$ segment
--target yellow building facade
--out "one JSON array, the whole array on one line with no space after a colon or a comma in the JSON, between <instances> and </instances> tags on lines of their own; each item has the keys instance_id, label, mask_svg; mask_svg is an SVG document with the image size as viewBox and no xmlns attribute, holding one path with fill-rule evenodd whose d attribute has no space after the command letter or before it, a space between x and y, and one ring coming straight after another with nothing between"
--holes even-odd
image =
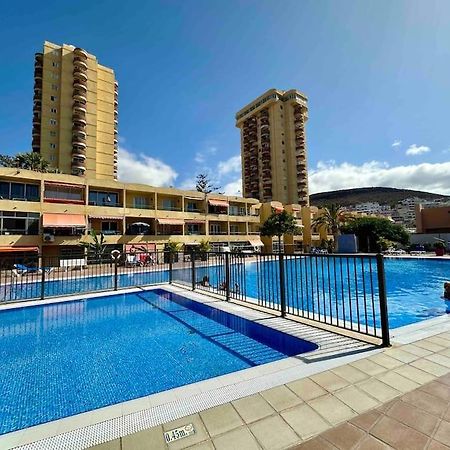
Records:
<instances>
[{"instance_id":1,"label":"yellow building facade","mask_svg":"<svg viewBox=\"0 0 450 450\"><path fill-rule=\"evenodd\" d=\"M303 207L309 205L307 162L307 153L305 127L308 116L307 97L297 90L284 91L276 89L271 89L241 109L236 115L236 126L241 130L241 150L243 193L244 197L258 198L262 203L276 201L286 204L298 204Z\"/></svg>"},{"instance_id":2,"label":"yellow building facade","mask_svg":"<svg viewBox=\"0 0 450 450\"><path fill-rule=\"evenodd\" d=\"M80 48L65 44L61 46L45 41L42 53L35 54L33 112L32 145L33 152L38 152L56 169L63 173L92 178L113 180L117 178L118 86L113 70L98 63L97 58Z\"/></svg>"},{"instance_id":3,"label":"yellow building facade","mask_svg":"<svg viewBox=\"0 0 450 450\"><path fill-rule=\"evenodd\" d=\"M112 180L88 178L62 174L43 173L9 168L0 168L0 253L41 250L48 255L70 257L81 252L80 242L88 242L90 229L103 234L109 249L116 248L125 252L133 245L138 246L143 245L155 250L163 250L166 243L172 241L184 244L185 248L198 246L202 240L206 240L217 250L223 247L257 249L262 246L259 236L259 202L254 199L186 191L170 188L157 188L146 185L123 183Z\"/></svg>"}]
</instances>

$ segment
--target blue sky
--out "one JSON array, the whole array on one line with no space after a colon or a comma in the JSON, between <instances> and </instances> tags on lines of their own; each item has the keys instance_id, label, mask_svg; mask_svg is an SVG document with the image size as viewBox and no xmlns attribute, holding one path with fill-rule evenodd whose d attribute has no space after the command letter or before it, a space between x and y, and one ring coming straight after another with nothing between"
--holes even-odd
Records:
<instances>
[{"instance_id":1,"label":"blue sky","mask_svg":"<svg viewBox=\"0 0 450 450\"><path fill-rule=\"evenodd\" d=\"M315 192L338 188L383 185L424 189L450 194L450 138L448 131L450 124L450 2L427 0L366 1L282 0L234 1L230 0L136 1L79 1L75 2L48 1L39 4L29 1L4 3L0 20L0 37L3 44L0 71L0 153L13 153L30 149L33 83L33 54L41 49L44 40L77 45L96 55L100 62L115 69L119 85L120 177L127 180L186 187L191 186L193 175L205 169L230 193L240 189L239 132L233 123L236 111L269 88L298 89L308 95L310 112L307 130L311 190Z\"/></svg>"}]
</instances>

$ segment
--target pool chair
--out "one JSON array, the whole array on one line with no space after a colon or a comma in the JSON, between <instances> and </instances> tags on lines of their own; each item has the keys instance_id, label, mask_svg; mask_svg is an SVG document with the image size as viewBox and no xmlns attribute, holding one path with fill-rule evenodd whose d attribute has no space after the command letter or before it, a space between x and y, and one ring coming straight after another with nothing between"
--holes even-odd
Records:
<instances>
[{"instance_id":1,"label":"pool chair","mask_svg":"<svg viewBox=\"0 0 450 450\"><path fill-rule=\"evenodd\" d=\"M27 266L23 264L15 264L14 266L13 273L17 276L21 276L31 274L41 274L43 270L45 273L49 273L54 270L53 269L52 267L46 267L42 268L30 266Z\"/></svg>"},{"instance_id":2,"label":"pool chair","mask_svg":"<svg viewBox=\"0 0 450 450\"><path fill-rule=\"evenodd\" d=\"M136 254L129 254L127 255L126 256L126 265L129 266L136 266L140 265L140 261L138 259Z\"/></svg>"}]
</instances>

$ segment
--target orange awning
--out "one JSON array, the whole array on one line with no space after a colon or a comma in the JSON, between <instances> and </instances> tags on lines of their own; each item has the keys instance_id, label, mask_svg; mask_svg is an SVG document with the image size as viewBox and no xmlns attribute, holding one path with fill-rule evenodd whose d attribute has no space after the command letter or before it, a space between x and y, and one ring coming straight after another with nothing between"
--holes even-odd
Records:
<instances>
[{"instance_id":1,"label":"orange awning","mask_svg":"<svg viewBox=\"0 0 450 450\"><path fill-rule=\"evenodd\" d=\"M0 247L0 253L13 252L38 252L40 248L29 246L30 247L24 246L20 246L22 247L16 246L6 246L4 247Z\"/></svg>"},{"instance_id":2,"label":"orange awning","mask_svg":"<svg viewBox=\"0 0 450 450\"><path fill-rule=\"evenodd\" d=\"M157 220L160 225L180 225L178 226L184 225L184 220L182 219L163 218L162 218L158 218Z\"/></svg>"},{"instance_id":3,"label":"orange awning","mask_svg":"<svg viewBox=\"0 0 450 450\"><path fill-rule=\"evenodd\" d=\"M279 214L279 213L283 212L284 208L282 207L274 207L275 213Z\"/></svg>"},{"instance_id":4,"label":"orange awning","mask_svg":"<svg viewBox=\"0 0 450 450\"><path fill-rule=\"evenodd\" d=\"M45 186L58 187L69 188L84 189L85 186L84 185L72 184L67 183L55 182L45 181Z\"/></svg>"},{"instance_id":5,"label":"orange awning","mask_svg":"<svg viewBox=\"0 0 450 450\"><path fill-rule=\"evenodd\" d=\"M43 213L43 228L65 228L82 227L86 227L86 219L84 215L76 214L67 214L47 213Z\"/></svg>"},{"instance_id":6,"label":"orange awning","mask_svg":"<svg viewBox=\"0 0 450 450\"><path fill-rule=\"evenodd\" d=\"M225 200L223 200L209 199L208 202L211 206L216 206L227 207L228 209L229 205L229 202Z\"/></svg>"}]
</instances>

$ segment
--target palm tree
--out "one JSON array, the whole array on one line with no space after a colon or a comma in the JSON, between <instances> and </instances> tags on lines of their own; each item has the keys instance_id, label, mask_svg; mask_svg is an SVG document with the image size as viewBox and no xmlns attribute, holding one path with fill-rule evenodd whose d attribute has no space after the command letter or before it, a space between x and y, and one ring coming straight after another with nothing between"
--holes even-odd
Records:
<instances>
[{"instance_id":1,"label":"palm tree","mask_svg":"<svg viewBox=\"0 0 450 450\"><path fill-rule=\"evenodd\" d=\"M326 227L326 229L330 231L333 236L333 249L335 252L337 245L337 239L340 233L340 229L344 222L351 217L347 215L342 207L336 204L333 204L328 207L322 208L320 215L313 220L312 225L316 227Z\"/></svg>"},{"instance_id":2,"label":"palm tree","mask_svg":"<svg viewBox=\"0 0 450 450\"><path fill-rule=\"evenodd\" d=\"M286 234L289 235L297 235L301 233L301 229L297 225L296 218L291 214L284 210L280 213L272 212L271 216L265 221L261 228L260 233L263 236L267 236L271 237L278 236L279 252L281 252L281 237Z\"/></svg>"},{"instance_id":3,"label":"palm tree","mask_svg":"<svg viewBox=\"0 0 450 450\"><path fill-rule=\"evenodd\" d=\"M92 229L90 232L90 237L92 238L92 242L80 242L79 245L83 247L87 250L89 254L94 255L95 261L100 261L106 250L105 238L103 233L97 234L95 230Z\"/></svg>"},{"instance_id":4,"label":"palm tree","mask_svg":"<svg viewBox=\"0 0 450 450\"><path fill-rule=\"evenodd\" d=\"M50 168L50 163L42 157L41 153L31 152L25 153L20 153L14 156L4 155L0 155L0 166L7 167L29 170L41 172L49 172Z\"/></svg>"}]
</instances>

